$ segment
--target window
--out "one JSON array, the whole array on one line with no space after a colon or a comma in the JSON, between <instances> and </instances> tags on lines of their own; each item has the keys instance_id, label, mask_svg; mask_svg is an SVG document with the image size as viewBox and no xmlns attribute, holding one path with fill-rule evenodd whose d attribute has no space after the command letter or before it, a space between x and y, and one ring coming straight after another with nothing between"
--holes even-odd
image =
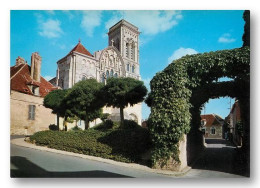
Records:
<instances>
[{"instance_id":1,"label":"window","mask_svg":"<svg viewBox=\"0 0 260 188\"><path fill-rule=\"evenodd\" d=\"M135 66L133 64L132 69L132 73L136 72L135 71Z\"/></svg>"},{"instance_id":2,"label":"window","mask_svg":"<svg viewBox=\"0 0 260 188\"><path fill-rule=\"evenodd\" d=\"M131 65L127 64L127 69L128 73L130 70L130 66Z\"/></svg>"},{"instance_id":3,"label":"window","mask_svg":"<svg viewBox=\"0 0 260 188\"><path fill-rule=\"evenodd\" d=\"M113 68L110 73L110 77L113 77L114 73Z\"/></svg>"},{"instance_id":4,"label":"window","mask_svg":"<svg viewBox=\"0 0 260 188\"><path fill-rule=\"evenodd\" d=\"M102 83L105 83L105 76L103 72L102 77Z\"/></svg>"},{"instance_id":5,"label":"window","mask_svg":"<svg viewBox=\"0 0 260 188\"><path fill-rule=\"evenodd\" d=\"M129 58L129 43L126 43L126 57Z\"/></svg>"},{"instance_id":6,"label":"window","mask_svg":"<svg viewBox=\"0 0 260 188\"><path fill-rule=\"evenodd\" d=\"M116 72L114 75L115 78L118 78L118 74Z\"/></svg>"},{"instance_id":7,"label":"window","mask_svg":"<svg viewBox=\"0 0 260 188\"><path fill-rule=\"evenodd\" d=\"M82 80L86 80L86 76L84 76L83 75Z\"/></svg>"},{"instance_id":8,"label":"window","mask_svg":"<svg viewBox=\"0 0 260 188\"><path fill-rule=\"evenodd\" d=\"M109 78L109 71L107 69L106 74L106 78Z\"/></svg>"},{"instance_id":9,"label":"window","mask_svg":"<svg viewBox=\"0 0 260 188\"><path fill-rule=\"evenodd\" d=\"M29 105L29 115L28 116L29 120L35 120L35 112L36 106L34 105Z\"/></svg>"},{"instance_id":10,"label":"window","mask_svg":"<svg viewBox=\"0 0 260 188\"><path fill-rule=\"evenodd\" d=\"M135 60L135 56L134 58L135 54L135 47L134 43L132 43L131 48L131 52L130 56L132 60Z\"/></svg>"},{"instance_id":11,"label":"window","mask_svg":"<svg viewBox=\"0 0 260 188\"><path fill-rule=\"evenodd\" d=\"M211 134L214 135L215 135L215 128L213 126L211 129Z\"/></svg>"}]
</instances>

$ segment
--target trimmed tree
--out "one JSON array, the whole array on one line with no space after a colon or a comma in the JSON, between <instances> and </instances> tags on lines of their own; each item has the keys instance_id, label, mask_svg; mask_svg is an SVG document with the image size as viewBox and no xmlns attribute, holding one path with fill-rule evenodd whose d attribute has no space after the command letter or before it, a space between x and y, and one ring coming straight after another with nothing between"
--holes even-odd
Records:
<instances>
[{"instance_id":1,"label":"trimmed tree","mask_svg":"<svg viewBox=\"0 0 260 188\"><path fill-rule=\"evenodd\" d=\"M69 114L74 115L85 121L85 130L89 128L89 122L94 120L99 117L102 113L102 109L101 108L105 105L102 101L98 96L99 93L101 88L102 88L103 84L99 83L94 79L86 79L88 80L81 81L75 84L68 93L65 98L65 102L68 107L67 111L65 111Z\"/></svg>"},{"instance_id":2,"label":"trimmed tree","mask_svg":"<svg viewBox=\"0 0 260 188\"><path fill-rule=\"evenodd\" d=\"M52 113L57 114L57 121L58 131L59 129L59 117L64 117L65 115L66 108L64 108L63 100L67 92L67 90L63 90L59 89L60 90L56 90L52 91L46 95L44 99L43 104L46 108L48 108L52 109Z\"/></svg>"},{"instance_id":3,"label":"trimmed tree","mask_svg":"<svg viewBox=\"0 0 260 188\"><path fill-rule=\"evenodd\" d=\"M107 106L110 106L115 107L120 109L120 126L123 127L124 118L124 114L123 109L128 106L129 103L132 107L133 105L143 101L147 93L147 89L144 85L143 81L135 80L137 79L126 77L128 78L108 78L107 83L104 87L102 93Z\"/></svg>"}]
</instances>

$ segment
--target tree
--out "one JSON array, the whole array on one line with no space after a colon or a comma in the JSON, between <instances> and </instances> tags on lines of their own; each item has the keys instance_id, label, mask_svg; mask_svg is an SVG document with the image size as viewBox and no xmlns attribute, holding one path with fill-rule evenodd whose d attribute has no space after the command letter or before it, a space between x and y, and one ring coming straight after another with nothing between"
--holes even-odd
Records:
<instances>
[{"instance_id":1,"label":"tree","mask_svg":"<svg viewBox=\"0 0 260 188\"><path fill-rule=\"evenodd\" d=\"M68 108L67 107L66 113L73 116L74 115L85 121L85 130L89 128L89 122L92 121L100 116L102 112L101 108L105 105L104 104L100 99L98 94L103 85L103 84L99 83L94 79L86 79L88 80L81 81L75 84L67 94L65 98L65 102Z\"/></svg>"},{"instance_id":2,"label":"tree","mask_svg":"<svg viewBox=\"0 0 260 188\"><path fill-rule=\"evenodd\" d=\"M244 33L242 38L243 42L243 47L248 46L250 47L250 12L249 10L245 10L243 14L243 18L245 22L244 29Z\"/></svg>"},{"instance_id":3,"label":"tree","mask_svg":"<svg viewBox=\"0 0 260 188\"><path fill-rule=\"evenodd\" d=\"M129 78L108 78L107 83L104 87L102 93L107 106L111 106L113 107L120 108L120 124L121 128L123 126L124 118L124 114L123 109L129 104L132 106L138 103L143 101L147 93L147 90L143 82L132 78L127 77Z\"/></svg>"},{"instance_id":4,"label":"tree","mask_svg":"<svg viewBox=\"0 0 260 188\"><path fill-rule=\"evenodd\" d=\"M46 95L44 99L43 104L46 108L48 108L52 109L52 113L57 114L57 121L58 131L59 129L59 117L64 117L65 115L66 108L64 108L63 100L67 92L67 90L63 90L59 89L60 90L56 90L52 91Z\"/></svg>"}]
</instances>

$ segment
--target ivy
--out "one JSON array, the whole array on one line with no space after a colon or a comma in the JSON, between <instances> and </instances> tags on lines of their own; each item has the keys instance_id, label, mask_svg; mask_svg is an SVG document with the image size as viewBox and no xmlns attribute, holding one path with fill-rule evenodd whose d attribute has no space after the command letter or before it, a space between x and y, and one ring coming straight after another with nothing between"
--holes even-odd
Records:
<instances>
[{"instance_id":1,"label":"ivy","mask_svg":"<svg viewBox=\"0 0 260 188\"><path fill-rule=\"evenodd\" d=\"M148 120L148 126L150 130L154 147L152 154L152 161L155 166L159 161L160 165L164 165L170 157L174 158L176 162L180 162L178 156L179 152L178 147L178 142L182 139L183 135L188 133L192 127L197 127L200 123L200 118L199 116L202 105L210 98L225 96L237 97L239 99L249 100L250 61L250 51L249 47L244 47L230 50L224 50L200 54L188 55L174 61L161 72L157 73L150 82L151 90L146 101L151 108L151 113ZM220 77L228 77L233 79L233 81L220 83L217 82Z\"/></svg>"}]
</instances>

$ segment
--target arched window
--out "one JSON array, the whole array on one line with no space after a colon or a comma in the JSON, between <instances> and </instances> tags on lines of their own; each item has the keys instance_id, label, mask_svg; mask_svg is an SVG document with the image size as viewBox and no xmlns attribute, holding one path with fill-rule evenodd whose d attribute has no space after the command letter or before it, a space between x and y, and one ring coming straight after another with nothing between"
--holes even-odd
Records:
<instances>
[{"instance_id":1,"label":"arched window","mask_svg":"<svg viewBox=\"0 0 260 188\"><path fill-rule=\"evenodd\" d=\"M215 132L215 128L213 126L211 129L211 134L213 135L217 134Z\"/></svg>"},{"instance_id":2,"label":"arched window","mask_svg":"<svg viewBox=\"0 0 260 188\"><path fill-rule=\"evenodd\" d=\"M110 77L113 77L114 73L113 68L110 72Z\"/></svg>"},{"instance_id":3,"label":"arched window","mask_svg":"<svg viewBox=\"0 0 260 188\"><path fill-rule=\"evenodd\" d=\"M135 66L133 64L132 69L132 73L136 72L135 71Z\"/></svg>"},{"instance_id":4,"label":"arched window","mask_svg":"<svg viewBox=\"0 0 260 188\"><path fill-rule=\"evenodd\" d=\"M118 74L116 72L114 75L115 78L118 78Z\"/></svg>"},{"instance_id":5,"label":"arched window","mask_svg":"<svg viewBox=\"0 0 260 188\"><path fill-rule=\"evenodd\" d=\"M127 64L127 69L128 73L130 70L130 66L131 65Z\"/></svg>"},{"instance_id":6,"label":"arched window","mask_svg":"<svg viewBox=\"0 0 260 188\"><path fill-rule=\"evenodd\" d=\"M106 78L109 78L109 71L107 69L106 74Z\"/></svg>"},{"instance_id":7,"label":"arched window","mask_svg":"<svg viewBox=\"0 0 260 188\"><path fill-rule=\"evenodd\" d=\"M133 41L131 49L131 59L134 60L135 60L135 45Z\"/></svg>"}]
</instances>

